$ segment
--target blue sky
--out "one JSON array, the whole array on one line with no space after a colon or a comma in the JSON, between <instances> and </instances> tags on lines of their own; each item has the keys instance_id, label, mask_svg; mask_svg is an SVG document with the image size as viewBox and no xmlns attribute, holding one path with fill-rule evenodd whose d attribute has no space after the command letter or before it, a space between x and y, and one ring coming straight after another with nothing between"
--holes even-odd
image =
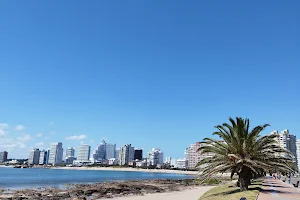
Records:
<instances>
[{"instance_id":1,"label":"blue sky","mask_svg":"<svg viewBox=\"0 0 300 200\"><path fill-rule=\"evenodd\" d=\"M92 149L104 138L118 146L128 143L147 151L154 147L160 147L166 156L183 157L184 150L188 145L211 135L214 126L227 121L229 116L240 116L250 118L253 125L268 123L273 126L265 131L288 129L300 138L299 120L300 116L300 78L300 24L299 1L216 1L152 1L22 1L16 2L0 1L0 92L0 150L9 150L9 157L28 157L29 151L32 147L47 148L51 142L62 141L65 147L70 146L77 148L80 142L91 144Z\"/></svg>"}]
</instances>

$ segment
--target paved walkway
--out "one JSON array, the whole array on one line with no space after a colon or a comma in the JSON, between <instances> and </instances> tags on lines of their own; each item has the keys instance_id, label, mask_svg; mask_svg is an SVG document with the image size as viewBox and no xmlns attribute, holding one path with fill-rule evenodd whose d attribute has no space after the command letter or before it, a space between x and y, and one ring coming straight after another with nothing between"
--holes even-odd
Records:
<instances>
[{"instance_id":1,"label":"paved walkway","mask_svg":"<svg viewBox=\"0 0 300 200\"><path fill-rule=\"evenodd\" d=\"M192 189L188 189L181 191L177 191L166 193L161 193L147 194L143 196L126 196L117 198L113 198L113 200L199 200L199 199L205 192L214 187L215 186L201 186ZM102 199L105 200L111 200L111 198L109 199Z\"/></svg>"},{"instance_id":2,"label":"paved walkway","mask_svg":"<svg viewBox=\"0 0 300 200\"><path fill-rule=\"evenodd\" d=\"M296 188L291 184L289 184L277 179L275 180L270 177L266 177L263 184L262 190L259 195L257 200L300 200L300 189Z\"/></svg>"}]
</instances>

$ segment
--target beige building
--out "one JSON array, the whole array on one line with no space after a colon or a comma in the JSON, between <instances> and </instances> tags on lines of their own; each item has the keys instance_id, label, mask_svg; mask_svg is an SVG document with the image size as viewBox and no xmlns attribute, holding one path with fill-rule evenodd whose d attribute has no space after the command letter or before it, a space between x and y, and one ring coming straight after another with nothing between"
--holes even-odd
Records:
<instances>
[{"instance_id":1,"label":"beige building","mask_svg":"<svg viewBox=\"0 0 300 200\"><path fill-rule=\"evenodd\" d=\"M199 152L198 151L199 148L205 145L199 142L194 143L196 144L191 144L185 151L185 157L187 161L187 165L189 169L191 169L195 168L199 161L200 161L205 158L214 156L214 154L212 153L206 153L202 154Z\"/></svg>"}]
</instances>

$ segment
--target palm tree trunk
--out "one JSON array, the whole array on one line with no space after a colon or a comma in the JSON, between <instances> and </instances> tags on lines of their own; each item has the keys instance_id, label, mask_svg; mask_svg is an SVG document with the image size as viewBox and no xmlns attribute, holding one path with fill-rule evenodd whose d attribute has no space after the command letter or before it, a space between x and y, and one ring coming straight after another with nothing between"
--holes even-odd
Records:
<instances>
[{"instance_id":1,"label":"palm tree trunk","mask_svg":"<svg viewBox=\"0 0 300 200\"><path fill-rule=\"evenodd\" d=\"M239 176L239 183L240 189L241 191L245 191L248 190L248 182L247 177L245 177Z\"/></svg>"},{"instance_id":2,"label":"palm tree trunk","mask_svg":"<svg viewBox=\"0 0 300 200\"><path fill-rule=\"evenodd\" d=\"M239 178L239 181L238 179L240 188L241 191L245 191L248 190L248 186L250 185L251 175L251 169L250 169L247 167L243 167L241 172L238 174Z\"/></svg>"}]
</instances>

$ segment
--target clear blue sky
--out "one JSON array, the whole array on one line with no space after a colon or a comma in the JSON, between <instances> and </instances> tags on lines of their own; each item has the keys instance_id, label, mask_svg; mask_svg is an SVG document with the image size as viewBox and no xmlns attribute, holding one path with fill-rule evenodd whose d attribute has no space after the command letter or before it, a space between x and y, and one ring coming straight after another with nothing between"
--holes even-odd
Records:
<instances>
[{"instance_id":1,"label":"clear blue sky","mask_svg":"<svg viewBox=\"0 0 300 200\"><path fill-rule=\"evenodd\" d=\"M61 141L64 145L77 147L82 142L91 144L93 150L103 137L119 146L129 143L146 151L153 147L160 147L166 156L183 157L184 150L188 145L211 135L214 126L227 121L229 116L249 117L253 125L269 123L273 126L265 131L288 129L300 138L300 78L300 1L229 1L177 1L171 0L131 1L1 1L0 6L0 124L0 150L10 150L10 157L28 157L30 148L36 147L45 148L49 147L50 142ZM73 135L79 140L65 140Z\"/></svg>"}]
</instances>

